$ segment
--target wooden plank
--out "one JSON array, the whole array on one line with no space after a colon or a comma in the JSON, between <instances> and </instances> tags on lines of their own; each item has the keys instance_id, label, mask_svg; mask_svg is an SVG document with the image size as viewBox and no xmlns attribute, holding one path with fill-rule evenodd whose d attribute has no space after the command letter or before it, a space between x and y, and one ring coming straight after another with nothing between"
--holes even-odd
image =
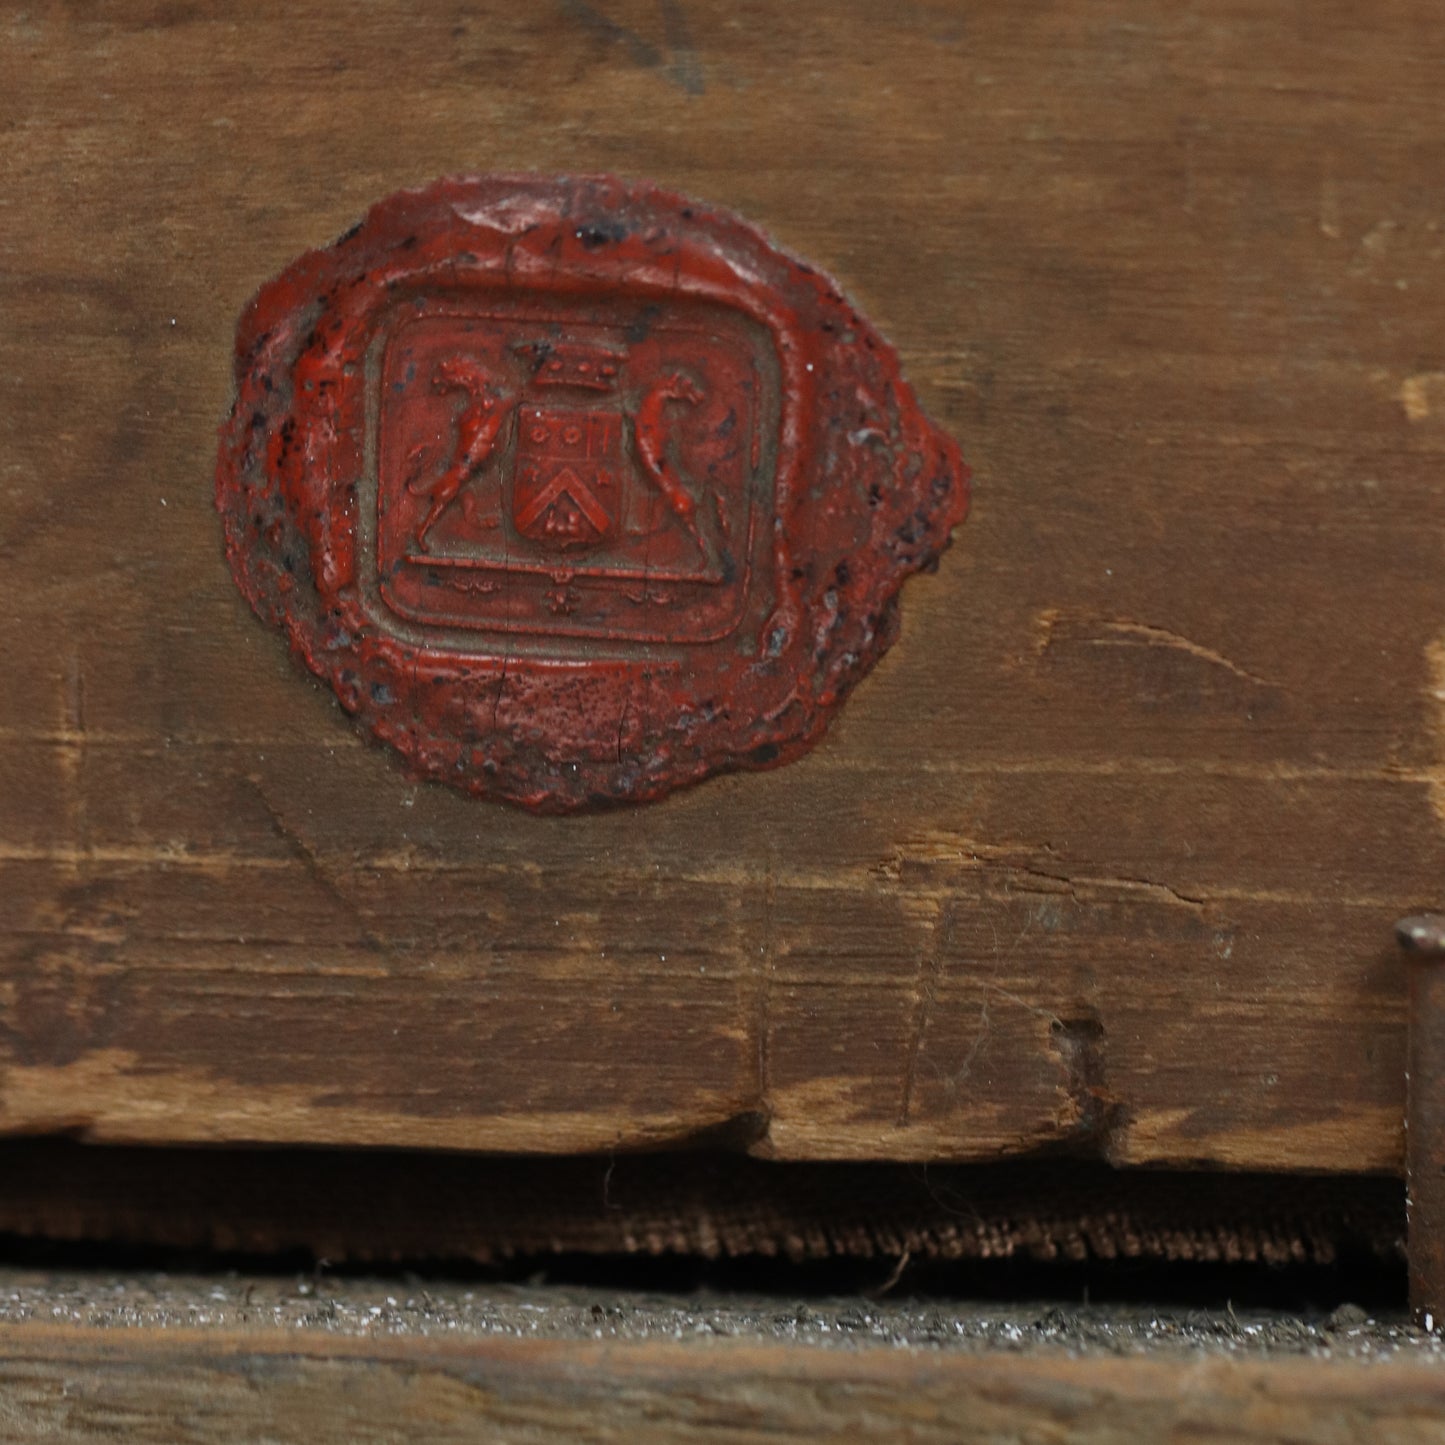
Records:
<instances>
[{"instance_id":1,"label":"wooden plank","mask_svg":"<svg viewBox=\"0 0 1445 1445\"><path fill-rule=\"evenodd\" d=\"M54 5L0 10L0 489L0 560L9 683L0 701L0 1131L70 1130L93 1139L417 1144L535 1152L655 1145L715 1132L779 1158L983 1158L1057 1144L1123 1164L1398 1169L1403 996L1388 924L1437 894L1445 837L1442 280L1439 102L1445 47L1428 0L1313 6L1308 23L1262 0L1096 6L558 3L501 10L374 3L339 25L319 3L178 9L135 1L94 14ZM233 318L258 283L393 188L449 171L524 167L639 172L742 211L839 277L897 344L921 393L978 467L977 510L936 576L909 584L902 638L811 758L776 774L722 780L635 813L543 821L408 783L250 617L227 577L208 491L215 426L227 406Z\"/></svg>"},{"instance_id":2,"label":"wooden plank","mask_svg":"<svg viewBox=\"0 0 1445 1445\"><path fill-rule=\"evenodd\" d=\"M315 1330L101 1329L38 1324L0 1327L0 1421L13 1441L172 1440L180 1420L190 1441L383 1441L416 1435L437 1442L484 1440L675 1441L854 1440L862 1430L877 1441L1042 1441L1141 1442L1180 1437L1350 1445L1364 1437L1390 1445L1445 1440L1445 1373L1429 1359L1386 1362L1179 1356L1162 1358L986 1351L973 1354L880 1345L844 1349L743 1339L692 1341L589 1339L357 1339Z\"/></svg>"}]
</instances>

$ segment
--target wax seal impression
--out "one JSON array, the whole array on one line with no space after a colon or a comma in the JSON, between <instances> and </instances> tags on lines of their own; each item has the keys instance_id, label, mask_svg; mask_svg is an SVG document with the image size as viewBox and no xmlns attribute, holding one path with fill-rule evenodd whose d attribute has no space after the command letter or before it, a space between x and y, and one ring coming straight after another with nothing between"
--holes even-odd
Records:
<instances>
[{"instance_id":1,"label":"wax seal impression","mask_svg":"<svg viewBox=\"0 0 1445 1445\"><path fill-rule=\"evenodd\" d=\"M925 420L887 345L824 275L779 251L746 222L645 185L598 178L483 177L446 180L386 199L331 247L305 255L258 293L238 324L235 405L222 430L216 489L229 562L242 592L369 733L401 752L413 773L550 813L650 799L724 769L772 767L800 755L895 636L897 591L908 574L933 566L967 508L966 471L954 443Z\"/></svg>"}]
</instances>

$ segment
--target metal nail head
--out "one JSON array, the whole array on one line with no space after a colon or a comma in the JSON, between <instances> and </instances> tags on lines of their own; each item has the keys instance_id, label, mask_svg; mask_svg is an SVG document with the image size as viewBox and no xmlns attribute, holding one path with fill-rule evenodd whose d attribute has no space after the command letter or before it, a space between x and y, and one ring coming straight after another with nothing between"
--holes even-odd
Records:
<instances>
[{"instance_id":1,"label":"metal nail head","mask_svg":"<svg viewBox=\"0 0 1445 1445\"><path fill-rule=\"evenodd\" d=\"M1400 919L1394 930L1408 962L1408 1033L1406 1071L1406 1119L1407 1224L1410 1306L1417 1323L1432 1331L1445 1325L1445 965L1445 914L1425 913Z\"/></svg>"}]
</instances>

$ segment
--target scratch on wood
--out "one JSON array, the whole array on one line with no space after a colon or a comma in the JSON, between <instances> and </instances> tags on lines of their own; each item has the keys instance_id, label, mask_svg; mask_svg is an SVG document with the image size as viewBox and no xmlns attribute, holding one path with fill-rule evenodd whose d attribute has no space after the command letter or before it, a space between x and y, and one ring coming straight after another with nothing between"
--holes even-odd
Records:
<instances>
[{"instance_id":1,"label":"scratch on wood","mask_svg":"<svg viewBox=\"0 0 1445 1445\"><path fill-rule=\"evenodd\" d=\"M1169 629L1153 625L1123 621L1108 621L1104 625L1119 641L1103 638L1093 640L1093 645L1127 645L1131 643L1172 648L1224 669L1242 679L1263 687L1279 687L1277 683L1263 677L1237 664L1216 650L1197 643Z\"/></svg>"},{"instance_id":2,"label":"scratch on wood","mask_svg":"<svg viewBox=\"0 0 1445 1445\"><path fill-rule=\"evenodd\" d=\"M1165 904L1181 906L1200 911L1209 904L1209 898L1184 893L1169 885L1150 880L1123 876L1097 876L1054 874L1035 869L1022 870L1026 878L1059 885L1059 889L1078 901L1086 901L1093 893L1141 895ZM1018 891L1029 891L1022 886Z\"/></svg>"},{"instance_id":3,"label":"scratch on wood","mask_svg":"<svg viewBox=\"0 0 1445 1445\"><path fill-rule=\"evenodd\" d=\"M87 732L84 665L78 651L67 657L62 685L62 714L58 756L75 851L70 864L79 873L83 863L89 860L90 845L84 778L87 750Z\"/></svg>"},{"instance_id":4,"label":"scratch on wood","mask_svg":"<svg viewBox=\"0 0 1445 1445\"><path fill-rule=\"evenodd\" d=\"M1093 895L1129 895L1146 898L1166 905L1202 909L1212 901L1208 896L1188 893L1163 882L1124 875L1090 875L1070 873L1056 866L1041 866L1037 860L1054 856L1049 844L985 843L968 837L935 831L898 844L891 855L872 867L875 875L895 884L910 878L910 891L925 897L928 874L940 868L996 874L1014 892L1044 891L1065 894L1079 902L1090 901Z\"/></svg>"},{"instance_id":5,"label":"scratch on wood","mask_svg":"<svg viewBox=\"0 0 1445 1445\"><path fill-rule=\"evenodd\" d=\"M1039 854L1050 855L1053 849L1046 843L1032 845L1012 842L988 843L960 834L931 829L915 838L900 842L890 855L871 867L875 876L896 884L912 874L922 874L939 866L973 871L995 866L1007 869L1028 869Z\"/></svg>"},{"instance_id":6,"label":"scratch on wood","mask_svg":"<svg viewBox=\"0 0 1445 1445\"><path fill-rule=\"evenodd\" d=\"M758 948L752 1028L754 1037L758 1107L768 1119L772 1114L771 1039L770 996L774 965L774 935L776 892L776 865L774 856L770 850L766 858L762 905L762 936Z\"/></svg>"},{"instance_id":7,"label":"scratch on wood","mask_svg":"<svg viewBox=\"0 0 1445 1445\"><path fill-rule=\"evenodd\" d=\"M1070 616L1062 610L1049 608L1036 613L1033 650L1036 656L1041 656L1057 643L1059 630L1067 625L1070 629L1068 640L1085 646L1156 647L1174 650L1226 671L1232 675L1259 687L1279 688L1281 684L1245 668L1217 650L1197 642L1169 628L1125 619Z\"/></svg>"},{"instance_id":8,"label":"scratch on wood","mask_svg":"<svg viewBox=\"0 0 1445 1445\"><path fill-rule=\"evenodd\" d=\"M927 940L920 956L915 985L913 1015L910 1026L896 1125L899 1129L908 1127L916 1088L917 1076L929 1019L938 985L942 978L944 949L952 937L955 920L955 904L950 900L934 905L934 915ZM981 1030L987 1031L987 1006L986 1001L982 1013ZM979 1038L968 1058L971 1063L981 1042Z\"/></svg>"},{"instance_id":9,"label":"scratch on wood","mask_svg":"<svg viewBox=\"0 0 1445 1445\"><path fill-rule=\"evenodd\" d=\"M357 905L346 895L316 852L274 803L260 779L252 776L249 781L258 797L277 836L303 864L309 874L321 890L358 929L362 942L369 948L384 952L384 944L371 930Z\"/></svg>"}]
</instances>

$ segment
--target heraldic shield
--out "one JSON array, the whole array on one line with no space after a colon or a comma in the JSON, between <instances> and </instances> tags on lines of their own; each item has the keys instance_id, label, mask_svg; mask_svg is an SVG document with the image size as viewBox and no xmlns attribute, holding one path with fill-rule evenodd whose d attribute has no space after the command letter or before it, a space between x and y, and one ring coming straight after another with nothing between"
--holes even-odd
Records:
<instances>
[{"instance_id":1,"label":"heraldic shield","mask_svg":"<svg viewBox=\"0 0 1445 1445\"><path fill-rule=\"evenodd\" d=\"M608 540L618 532L622 501L622 416L618 411L564 409L538 405L524 405L518 409L518 428L512 494L512 522L518 534L538 543L562 550L589 548Z\"/></svg>"}]
</instances>

